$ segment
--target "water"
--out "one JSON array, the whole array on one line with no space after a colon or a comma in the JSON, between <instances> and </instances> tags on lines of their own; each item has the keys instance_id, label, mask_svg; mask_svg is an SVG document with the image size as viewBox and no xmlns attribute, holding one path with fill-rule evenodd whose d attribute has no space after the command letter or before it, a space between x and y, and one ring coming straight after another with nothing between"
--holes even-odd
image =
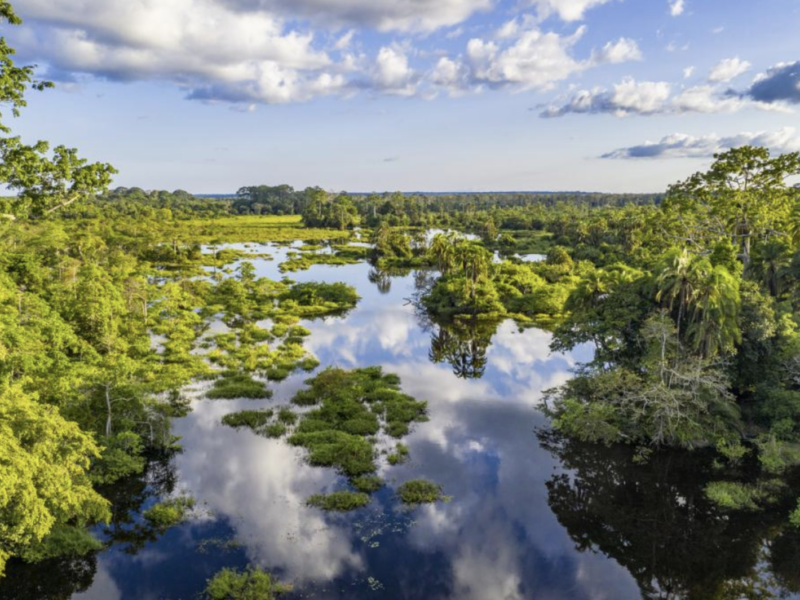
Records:
<instances>
[{"instance_id":1,"label":"water","mask_svg":"<svg viewBox=\"0 0 800 600\"><path fill-rule=\"evenodd\" d=\"M418 424L404 441L410 448L411 462L391 468L382 460L379 474L388 484L367 508L345 515L330 515L304 505L310 494L342 488L343 482L332 470L307 466L300 448L220 425L222 415L239 409L285 404L309 375L293 376L276 386L271 401L193 401L193 412L173 423L184 452L152 463L147 475L113 487L116 524L110 548L94 556L28 566L12 563L0 590L0 598L69 598L90 600L198 598L208 578L222 567L256 564L295 586L288 598L484 599L591 599L744 597L748 587L790 596L800 590L800 535L774 533L787 512L783 507L766 513L724 516L703 500L702 487L713 475L708 455L658 454L646 465L635 465L627 448L604 449L553 438L541 413L542 391L567 381L573 366L591 357L591 348L581 347L569 354L551 354L548 333L534 328L521 331L511 322L462 331L439 328L422 320L409 302L424 273L388 277L361 264L336 267L320 265L289 276L298 281L344 281L357 287L363 300L345 316L302 322L312 333L305 346L323 363L347 368L376 365L401 376L403 391L429 402L430 422ZM180 492L192 494L200 507L194 519L158 537L135 527L140 512L161 496ZM393 501L392 487L418 476L439 482L453 501L408 510ZM254 259L259 276L281 279L278 267L289 248L255 245L249 250L269 253L275 260Z\"/></svg>"}]
</instances>

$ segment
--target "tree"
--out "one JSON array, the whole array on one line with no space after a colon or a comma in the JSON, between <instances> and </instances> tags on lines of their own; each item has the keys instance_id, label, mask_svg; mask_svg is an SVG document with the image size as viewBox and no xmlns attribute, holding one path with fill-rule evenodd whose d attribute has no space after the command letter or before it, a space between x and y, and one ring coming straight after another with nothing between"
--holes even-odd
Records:
<instances>
[{"instance_id":1,"label":"tree","mask_svg":"<svg viewBox=\"0 0 800 600\"><path fill-rule=\"evenodd\" d=\"M39 404L34 398L23 393L20 387L4 385L0 390L0 517L0 575L8 558L22 551L27 545L41 540L51 529L55 523L72 521L84 524L109 519L108 503L92 489L87 473L91 459L99 457L99 449L91 438L80 430L77 424L65 420L55 407Z\"/></svg>"},{"instance_id":2,"label":"tree","mask_svg":"<svg viewBox=\"0 0 800 600\"><path fill-rule=\"evenodd\" d=\"M25 145L19 137L0 137L0 182L20 194L10 203L15 213L29 213L36 217L44 216L101 192L107 188L115 171L110 165L102 163L90 163L77 155L77 150L58 145L51 153L48 142L39 141L32 145ZM30 89L40 91L52 87L52 83L34 80L34 66L17 67L13 59L15 52L4 39L0 39L0 103L10 105L12 116L18 116L22 107L26 106L25 93ZM21 20L15 13L10 3L3 1L0 5L0 20L12 25L21 25ZM0 121L0 132L8 134L11 128Z\"/></svg>"},{"instance_id":3,"label":"tree","mask_svg":"<svg viewBox=\"0 0 800 600\"><path fill-rule=\"evenodd\" d=\"M664 210L678 225L686 242L701 250L708 248L712 242L727 237L740 248L742 262L746 265L750 264L752 242L783 234L788 230L791 211L800 198L800 190L787 184L787 179L800 174L800 152L771 157L768 149L746 146L715 155L715 162L707 172L694 174L685 181L671 186L663 203Z\"/></svg>"}]
</instances>

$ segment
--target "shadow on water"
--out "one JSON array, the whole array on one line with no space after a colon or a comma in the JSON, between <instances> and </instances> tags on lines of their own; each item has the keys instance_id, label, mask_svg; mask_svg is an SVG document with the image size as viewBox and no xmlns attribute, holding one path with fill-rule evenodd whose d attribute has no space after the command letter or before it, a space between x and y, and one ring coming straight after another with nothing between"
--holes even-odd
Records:
<instances>
[{"instance_id":1,"label":"shadow on water","mask_svg":"<svg viewBox=\"0 0 800 600\"><path fill-rule=\"evenodd\" d=\"M779 505L763 512L743 512L725 513L709 502L703 492L704 486L719 476L713 467L713 457L711 452L656 452L643 464L635 463L633 450L625 447L604 448L573 441L543 430L539 435L541 445L557 457L565 471L554 475L546 482L549 506L570 535L578 551L600 553L618 562L634 577L643 597L650 598L780 598L800 592L800 531L786 527L787 515L792 505Z\"/></svg>"}]
</instances>

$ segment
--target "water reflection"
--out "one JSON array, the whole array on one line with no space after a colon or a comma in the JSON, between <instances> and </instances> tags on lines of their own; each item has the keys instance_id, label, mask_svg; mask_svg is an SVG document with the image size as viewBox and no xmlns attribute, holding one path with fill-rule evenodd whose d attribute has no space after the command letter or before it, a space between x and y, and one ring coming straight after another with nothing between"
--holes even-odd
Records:
<instances>
[{"instance_id":1,"label":"water reflection","mask_svg":"<svg viewBox=\"0 0 800 600\"><path fill-rule=\"evenodd\" d=\"M192 414L174 423L184 452L154 463L147 477L133 479L113 489L115 523L103 534L110 548L97 556L25 566L14 563L0 586L0 598L90 599L195 598L213 572L224 566L262 565L296 586L293 598L573 599L696 598L764 597L771 593L800 591L800 534L780 531L788 509L725 518L705 502L701 487L710 475L708 462L699 454L657 455L646 465L634 465L625 449L604 449L577 444L545 434L547 422L538 410L543 390L565 382L575 364L590 359L591 349L583 346L570 354L550 354L548 332L534 329L521 330L512 322L452 327L423 320L410 300L431 281L431 271L379 272L364 263L337 267L321 265L291 275L297 281L344 281L356 286L363 300L349 314L302 322L312 332L305 345L325 365L352 367L378 365L401 376L404 391L429 402L430 422L417 425L405 441L410 450L411 462L392 467L380 459L379 473L388 483L367 508L349 515L328 515L305 506L307 496L345 485L333 471L307 466L300 448L219 425L222 415L236 410L286 404L308 375L295 375L276 385L273 399L265 401L194 401ZM159 496L187 492L196 498L204 516L157 536L142 528L141 511ZM396 505L391 491L399 483L420 476L440 483L453 501L409 510ZM276 260L254 259L258 275L279 279L278 265L289 248L272 246L266 249Z\"/></svg>"},{"instance_id":2,"label":"water reflection","mask_svg":"<svg viewBox=\"0 0 800 600\"><path fill-rule=\"evenodd\" d=\"M542 432L541 444L555 455L567 471L552 475L547 484L549 505L580 551L601 553L618 562L634 577L644 598L777 598L800 592L800 532L786 529L786 516L792 507L784 506L760 513L741 512L726 514L707 501L702 488L715 477L710 454L658 452L644 465L634 464L632 450L625 448L598 448Z\"/></svg>"}]
</instances>

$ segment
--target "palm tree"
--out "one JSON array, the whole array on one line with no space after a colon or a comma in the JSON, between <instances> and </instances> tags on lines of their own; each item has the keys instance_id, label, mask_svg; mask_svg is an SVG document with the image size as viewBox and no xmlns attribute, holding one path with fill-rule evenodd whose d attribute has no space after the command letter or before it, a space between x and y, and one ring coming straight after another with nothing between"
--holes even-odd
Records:
<instances>
[{"instance_id":1,"label":"palm tree","mask_svg":"<svg viewBox=\"0 0 800 600\"><path fill-rule=\"evenodd\" d=\"M757 250L754 263L762 283L768 288L770 293L773 297L777 297L780 293L781 289L781 281L790 263L790 258L787 245L781 240L771 239L760 246Z\"/></svg>"},{"instance_id":2,"label":"palm tree","mask_svg":"<svg viewBox=\"0 0 800 600\"><path fill-rule=\"evenodd\" d=\"M456 237L452 232L447 234L437 234L433 239L430 248L430 253L440 272L444 275L449 274L454 265Z\"/></svg>"},{"instance_id":3,"label":"palm tree","mask_svg":"<svg viewBox=\"0 0 800 600\"><path fill-rule=\"evenodd\" d=\"M738 280L724 267L719 265L707 272L693 299L694 305L691 324L687 332L695 347L704 357L708 358L725 349L730 349L741 340L738 318L740 301Z\"/></svg>"},{"instance_id":4,"label":"palm tree","mask_svg":"<svg viewBox=\"0 0 800 600\"><path fill-rule=\"evenodd\" d=\"M657 278L658 291L656 295L656 301L666 303L671 313L677 304L676 332L679 339L684 318L693 302L704 274L712 268L708 259L692 257L686 249L681 250L675 249L667 253L659 274Z\"/></svg>"}]
</instances>

